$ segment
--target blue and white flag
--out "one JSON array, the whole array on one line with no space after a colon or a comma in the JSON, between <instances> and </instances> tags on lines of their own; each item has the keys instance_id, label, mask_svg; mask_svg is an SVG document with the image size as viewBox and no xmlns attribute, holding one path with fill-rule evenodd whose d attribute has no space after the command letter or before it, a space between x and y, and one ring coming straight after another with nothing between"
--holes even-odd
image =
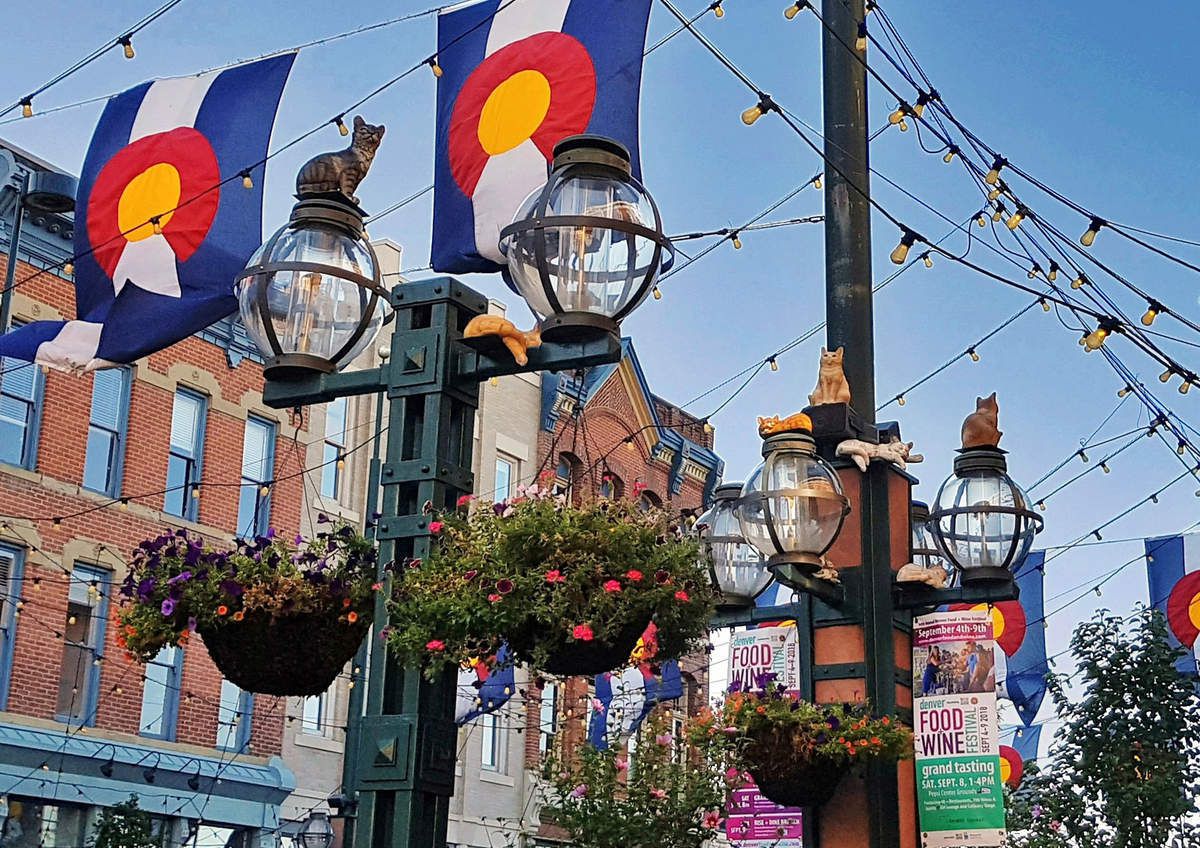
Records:
<instances>
[{"instance_id":1,"label":"blue and white flag","mask_svg":"<svg viewBox=\"0 0 1200 848\"><path fill-rule=\"evenodd\" d=\"M1035 724L1027 727L1014 727L1003 729L1001 733L1001 743L1009 746L1016 750L1023 762L1030 762L1039 760L1039 749L1042 724Z\"/></svg>"},{"instance_id":2,"label":"blue and white flag","mask_svg":"<svg viewBox=\"0 0 1200 848\"><path fill-rule=\"evenodd\" d=\"M512 221L524 198L545 182L554 145L567 136L585 132L614 138L630 149L635 177L639 175L638 116L643 50L651 0L488 0L442 13L438 19L438 65L443 72L438 81L434 209L431 257L433 270L450 273L498 272L505 261L498 248L499 232Z\"/></svg>"},{"instance_id":3,"label":"blue and white flag","mask_svg":"<svg viewBox=\"0 0 1200 848\"><path fill-rule=\"evenodd\" d=\"M1176 667L1183 674L1196 675L1200 650L1200 552L1200 534L1189 534L1144 539L1151 606L1165 614L1168 625L1168 637L1172 646L1183 648L1187 653L1177 661Z\"/></svg>"},{"instance_id":4,"label":"blue and white flag","mask_svg":"<svg viewBox=\"0 0 1200 848\"><path fill-rule=\"evenodd\" d=\"M482 715L496 711L509 701L515 688L515 669L506 644L501 647L493 661L479 659L473 662L470 668L460 669L458 677L455 719L456 724L461 726Z\"/></svg>"},{"instance_id":5,"label":"blue and white flag","mask_svg":"<svg viewBox=\"0 0 1200 848\"><path fill-rule=\"evenodd\" d=\"M1019 604L1024 614L1019 622L1013 621L1008 626L1021 629L1021 636L1014 653L997 652L998 661L996 670L999 696L1007 698L1014 704L1024 724L1028 726L1034 722L1047 691L1046 677L1049 672L1045 636L1044 588L1044 569L1045 551L1032 551L1016 571L1015 578L1019 593ZM1002 633L996 640L1002 643L1004 638ZM999 667L1002 661L1006 664L1006 668Z\"/></svg>"},{"instance_id":6,"label":"blue and white flag","mask_svg":"<svg viewBox=\"0 0 1200 848\"><path fill-rule=\"evenodd\" d=\"M662 663L660 674L656 675L648 664L635 665L619 671L597 675L595 679L595 693L588 730L588 740L593 747L603 750L633 735L657 704L680 698L683 694L682 674L678 662L672 660Z\"/></svg>"},{"instance_id":7,"label":"blue and white flag","mask_svg":"<svg viewBox=\"0 0 1200 848\"><path fill-rule=\"evenodd\" d=\"M225 70L147 82L110 98L94 132L80 177L74 229L76 321L34 321L0 338L0 354L67 370L91 370L130 362L174 344L237 310L233 281L262 241L263 166L252 167L265 160L278 104L295 56L290 53ZM246 190L239 175L248 170L255 187Z\"/></svg>"}]
</instances>

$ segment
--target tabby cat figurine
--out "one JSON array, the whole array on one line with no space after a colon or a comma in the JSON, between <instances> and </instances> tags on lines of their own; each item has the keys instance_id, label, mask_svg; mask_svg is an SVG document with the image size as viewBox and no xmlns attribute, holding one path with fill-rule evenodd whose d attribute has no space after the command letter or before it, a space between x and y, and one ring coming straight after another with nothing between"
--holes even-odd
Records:
<instances>
[{"instance_id":1,"label":"tabby cat figurine","mask_svg":"<svg viewBox=\"0 0 1200 848\"><path fill-rule=\"evenodd\" d=\"M298 195L340 192L357 206L358 198L353 194L369 169L385 131L384 125L369 125L359 115L353 121L353 136L350 146L344 150L321 154L309 160L300 170L297 177L296 189Z\"/></svg>"}]
</instances>

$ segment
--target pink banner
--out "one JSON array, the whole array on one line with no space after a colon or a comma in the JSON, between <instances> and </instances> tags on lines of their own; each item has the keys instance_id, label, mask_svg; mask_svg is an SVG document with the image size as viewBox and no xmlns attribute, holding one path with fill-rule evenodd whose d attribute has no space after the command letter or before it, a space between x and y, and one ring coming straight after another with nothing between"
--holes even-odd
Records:
<instances>
[{"instance_id":1,"label":"pink banner","mask_svg":"<svg viewBox=\"0 0 1200 848\"><path fill-rule=\"evenodd\" d=\"M799 845L803 837L802 810L783 807L769 800L752 785L735 791L727 809L726 831L729 841L737 843L758 842L783 846L787 844Z\"/></svg>"}]
</instances>

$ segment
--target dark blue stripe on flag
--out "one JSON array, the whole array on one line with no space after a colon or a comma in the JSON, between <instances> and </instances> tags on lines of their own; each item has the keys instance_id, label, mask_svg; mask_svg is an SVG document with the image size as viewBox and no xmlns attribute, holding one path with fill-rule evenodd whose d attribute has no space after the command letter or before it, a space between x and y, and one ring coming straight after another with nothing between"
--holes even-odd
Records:
<instances>
[{"instance_id":1,"label":"dark blue stripe on flag","mask_svg":"<svg viewBox=\"0 0 1200 848\"><path fill-rule=\"evenodd\" d=\"M1019 592L1019 601L1026 617L1026 632L1020 647L1012 657L1008 658L1005 682L1008 693L1024 724L1029 725L1034 721L1047 691L1046 676L1049 670L1046 649L1044 618L1044 569L1045 551L1032 551L1018 568L1015 577Z\"/></svg>"},{"instance_id":2,"label":"dark blue stripe on flag","mask_svg":"<svg viewBox=\"0 0 1200 848\"><path fill-rule=\"evenodd\" d=\"M1144 539L1144 548L1147 559L1147 571L1151 606L1166 617L1168 599L1177 582L1187 574L1185 559L1185 537L1180 535ZM1181 674L1196 676L1198 669L1195 652L1182 645L1168 625L1167 634L1169 643L1172 647L1184 651L1184 655L1177 660L1176 667Z\"/></svg>"}]
</instances>

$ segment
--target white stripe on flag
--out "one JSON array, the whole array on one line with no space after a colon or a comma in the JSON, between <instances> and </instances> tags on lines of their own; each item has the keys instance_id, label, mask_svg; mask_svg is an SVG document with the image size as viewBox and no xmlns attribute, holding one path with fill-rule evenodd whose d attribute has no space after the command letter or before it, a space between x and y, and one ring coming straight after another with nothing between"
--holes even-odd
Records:
<instances>
[{"instance_id":1,"label":"white stripe on flag","mask_svg":"<svg viewBox=\"0 0 1200 848\"><path fill-rule=\"evenodd\" d=\"M196 76L162 79L153 82L144 96L132 125L129 141L133 142L150 135L180 127L193 127L200 108L212 83L221 72L215 71Z\"/></svg>"},{"instance_id":2,"label":"white stripe on flag","mask_svg":"<svg viewBox=\"0 0 1200 848\"><path fill-rule=\"evenodd\" d=\"M489 157L472 196L476 249L480 255L500 264L507 264L498 247L499 231L512 221L520 205L531 192L545 181L547 173L545 157L531 140L526 140L515 148ZM514 3L504 7L492 20L485 51L485 58L507 45L541 32L561 32L571 0L528 0L522 4Z\"/></svg>"},{"instance_id":3,"label":"white stripe on flag","mask_svg":"<svg viewBox=\"0 0 1200 848\"><path fill-rule=\"evenodd\" d=\"M39 345L34 361L42 365L68 371L87 370L108 367L114 364L95 358L103 324L81 321L76 320L67 322L55 337Z\"/></svg>"}]
</instances>

